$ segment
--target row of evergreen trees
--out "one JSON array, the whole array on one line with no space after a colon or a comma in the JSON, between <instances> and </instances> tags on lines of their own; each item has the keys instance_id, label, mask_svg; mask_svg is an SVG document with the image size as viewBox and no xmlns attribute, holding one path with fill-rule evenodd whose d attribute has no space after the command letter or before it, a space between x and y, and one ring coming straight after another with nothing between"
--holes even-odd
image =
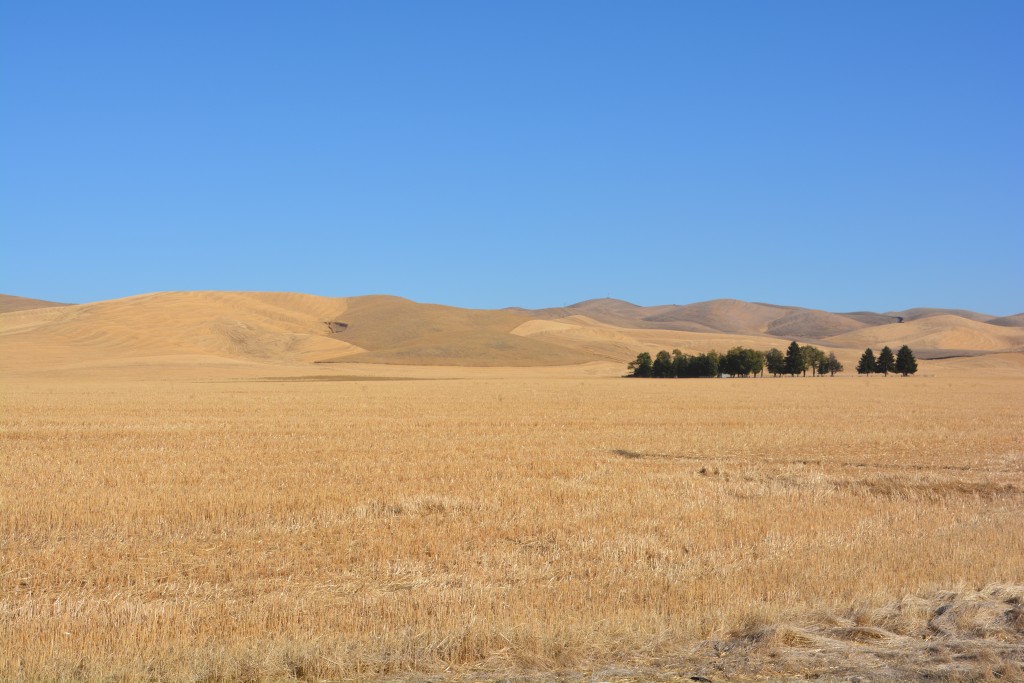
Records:
<instances>
[{"instance_id":1,"label":"row of evergreen trees","mask_svg":"<svg viewBox=\"0 0 1024 683\"><path fill-rule=\"evenodd\" d=\"M868 375L874 373L879 373L887 376L889 372L897 372L905 376L915 374L917 370L917 361L908 345L903 345L895 355L887 345L883 348L876 359L871 348L866 349L859 362L857 368L857 373Z\"/></svg>"},{"instance_id":2,"label":"row of evergreen trees","mask_svg":"<svg viewBox=\"0 0 1024 683\"><path fill-rule=\"evenodd\" d=\"M800 345L794 340L784 353L775 347L766 352L740 347L733 348L723 355L714 350L696 355L683 354L678 348L670 352L662 350L653 357L647 352L640 353L628 366L631 377L677 378L717 377L724 375L745 377L763 375L765 370L774 376L807 374L809 369L813 376L834 375L845 368L832 352L827 353L811 345ZM911 351L905 344L895 357L887 346L876 360L871 349L866 350L857 368L858 374L900 372L905 376L916 372L918 366Z\"/></svg>"}]
</instances>

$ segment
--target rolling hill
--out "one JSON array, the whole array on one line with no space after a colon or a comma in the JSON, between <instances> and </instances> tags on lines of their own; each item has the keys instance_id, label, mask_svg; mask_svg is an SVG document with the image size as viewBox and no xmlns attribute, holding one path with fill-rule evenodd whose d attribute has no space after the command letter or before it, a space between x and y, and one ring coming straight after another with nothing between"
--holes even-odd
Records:
<instances>
[{"instance_id":1,"label":"rolling hill","mask_svg":"<svg viewBox=\"0 0 1024 683\"><path fill-rule=\"evenodd\" d=\"M565 307L526 312L544 319L557 319L575 315L582 315L600 322L620 327L752 335L766 335L798 338L804 340L818 339L858 329L868 324L850 316L809 309L760 303L753 303L730 299L720 299L684 305L668 305L645 307L614 299L596 299Z\"/></svg>"},{"instance_id":2,"label":"rolling hill","mask_svg":"<svg viewBox=\"0 0 1024 683\"><path fill-rule=\"evenodd\" d=\"M67 306L67 304L37 299L8 295L0 294L0 313L3 313L43 308Z\"/></svg>"},{"instance_id":3,"label":"rolling hill","mask_svg":"<svg viewBox=\"0 0 1024 683\"><path fill-rule=\"evenodd\" d=\"M0 298L6 309L0 313L0 371L114 366L128 363L241 364L264 367L347 363L426 366L511 367L561 366L601 361L622 365L640 351L677 348L692 353L741 345L757 348L783 347L792 339L833 349L844 362L853 361L866 346L910 344L921 358L1024 352L1023 315L996 318L967 311L919 309L893 313L839 313L725 299L690 304L645 307L614 299L591 300L563 308L478 310L419 303L393 296L333 298L300 294L208 291L155 293L80 305L64 305L17 297Z\"/></svg>"},{"instance_id":4,"label":"rolling hill","mask_svg":"<svg viewBox=\"0 0 1024 683\"><path fill-rule=\"evenodd\" d=\"M967 355L972 352L1024 351L1024 329L994 325L957 315L946 314L922 317L903 323L881 325L831 337L826 340L831 345L847 347L879 347L887 345L895 349L904 344L911 346L920 358L929 358Z\"/></svg>"}]
</instances>

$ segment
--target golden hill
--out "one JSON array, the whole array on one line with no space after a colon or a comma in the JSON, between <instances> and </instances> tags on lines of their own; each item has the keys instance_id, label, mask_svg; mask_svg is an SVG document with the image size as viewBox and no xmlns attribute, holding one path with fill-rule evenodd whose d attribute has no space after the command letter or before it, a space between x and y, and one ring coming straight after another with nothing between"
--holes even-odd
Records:
<instances>
[{"instance_id":1,"label":"golden hill","mask_svg":"<svg viewBox=\"0 0 1024 683\"><path fill-rule=\"evenodd\" d=\"M962 309L949 309L937 308L920 307L894 312L889 315L901 317L904 322L939 316L955 316L965 318L979 322L990 322L994 316Z\"/></svg>"},{"instance_id":2,"label":"golden hill","mask_svg":"<svg viewBox=\"0 0 1024 683\"><path fill-rule=\"evenodd\" d=\"M4 365L28 364L49 367L101 362L116 362L145 357L203 357L266 362L304 362L361 351L348 343L328 337L325 322L345 311L345 300L295 294L211 292L171 292L144 295L89 304L14 312L0 315L0 341Z\"/></svg>"},{"instance_id":3,"label":"golden hill","mask_svg":"<svg viewBox=\"0 0 1024 683\"><path fill-rule=\"evenodd\" d=\"M478 311L423 304L389 296L330 298L288 293L168 292L73 306L18 311L0 314L0 369L66 367L84 364L120 363L143 358L160 358L169 362L189 358L203 362L213 359L258 363L285 364L354 360L361 362L426 365L509 366L562 365L595 360L559 346L509 333L528 317L509 311Z\"/></svg>"},{"instance_id":4,"label":"golden hill","mask_svg":"<svg viewBox=\"0 0 1024 683\"><path fill-rule=\"evenodd\" d=\"M951 356L961 351L1011 352L1024 351L1024 329L994 325L954 315L937 315L915 319L909 322L876 326L829 338L826 342L839 346L863 348L867 347L878 348L887 345L895 349L906 343L923 357L947 350Z\"/></svg>"},{"instance_id":5,"label":"golden hill","mask_svg":"<svg viewBox=\"0 0 1024 683\"><path fill-rule=\"evenodd\" d=\"M958 315L922 315L908 322L893 324L891 314L845 314L732 300L718 300L687 305L643 307L612 299L594 300L559 309L475 310L415 302L392 296L333 298L300 294L208 291L156 293L87 304L24 308L0 313L0 371L11 372L125 365L151 365L256 367L259 371L320 363L318 372L339 371L338 363L353 364L483 367L532 367L577 365L600 361L618 369L641 351L678 348L689 354L741 345L761 349L784 348L792 338L833 350L850 369L863 348L909 344L922 358L1024 350L1024 328L1014 325L1014 315L988 323Z\"/></svg>"},{"instance_id":6,"label":"golden hill","mask_svg":"<svg viewBox=\"0 0 1024 683\"><path fill-rule=\"evenodd\" d=\"M510 333L529 318L525 314L509 310L499 311L464 309L432 304L422 304L391 296L368 296L349 299L347 308L339 320L347 325L346 330L334 335L365 350L357 356L345 354L327 360L398 364L495 366L560 365L584 362L596 359L539 341Z\"/></svg>"},{"instance_id":7,"label":"golden hill","mask_svg":"<svg viewBox=\"0 0 1024 683\"><path fill-rule=\"evenodd\" d=\"M727 299L720 299L684 305L667 305L644 307L616 299L596 299L565 307L526 312L543 319L557 319L578 315L618 327L748 335L766 335L804 340L815 340L859 329L869 324L848 315L809 309ZM886 323L895 319L883 317Z\"/></svg>"},{"instance_id":8,"label":"golden hill","mask_svg":"<svg viewBox=\"0 0 1024 683\"><path fill-rule=\"evenodd\" d=\"M767 349L781 344L780 340L766 335L750 334L732 334L714 331L692 331L673 329L639 328L620 327L597 321L585 316L574 315L555 320L534 319L524 323L511 332L516 335L533 338L574 350L577 354L584 352L608 359L625 360L632 359L639 350L679 349L685 353L696 354L715 349L723 351L736 346L744 346Z\"/></svg>"}]
</instances>

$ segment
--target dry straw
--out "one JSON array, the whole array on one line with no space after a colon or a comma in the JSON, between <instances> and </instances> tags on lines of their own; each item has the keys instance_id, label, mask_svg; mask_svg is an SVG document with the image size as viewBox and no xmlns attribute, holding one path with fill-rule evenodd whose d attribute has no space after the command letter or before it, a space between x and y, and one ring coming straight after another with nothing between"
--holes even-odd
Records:
<instances>
[{"instance_id":1,"label":"dry straw","mask_svg":"<svg viewBox=\"0 0 1024 683\"><path fill-rule=\"evenodd\" d=\"M878 382L852 379L642 382L616 379L473 379L405 382L31 383L5 386L0 402L0 680L323 680L431 675L474 677L566 672L678 672L709 677L807 674L873 677L1019 677L1022 647L1021 588L1024 583L1024 407L1019 382L995 377Z\"/></svg>"}]
</instances>

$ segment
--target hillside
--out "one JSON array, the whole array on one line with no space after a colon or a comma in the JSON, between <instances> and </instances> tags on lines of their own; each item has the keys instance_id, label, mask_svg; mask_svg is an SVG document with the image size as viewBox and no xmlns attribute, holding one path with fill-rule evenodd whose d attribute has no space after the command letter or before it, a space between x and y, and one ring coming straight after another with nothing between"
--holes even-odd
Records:
<instances>
[{"instance_id":1,"label":"hillside","mask_svg":"<svg viewBox=\"0 0 1024 683\"><path fill-rule=\"evenodd\" d=\"M887 345L894 349L903 344L910 345L921 358L960 355L965 351L986 352L1024 351L1024 329L998 326L954 315L935 315L916 319L909 322L877 326L827 338L827 342L836 346L877 348Z\"/></svg>"},{"instance_id":2,"label":"hillside","mask_svg":"<svg viewBox=\"0 0 1024 683\"><path fill-rule=\"evenodd\" d=\"M369 296L349 299L344 315L339 319L347 325L345 331L332 335L365 350L357 356L345 354L325 359L334 362L356 361L370 363L433 365L511 366L572 364L596 359L589 354L583 354L510 333L529 318L519 312L464 309L432 304L422 304L391 296Z\"/></svg>"},{"instance_id":3,"label":"hillside","mask_svg":"<svg viewBox=\"0 0 1024 683\"><path fill-rule=\"evenodd\" d=\"M723 350L739 345L764 349L780 345L780 341L767 335L747 334L732 334L714 331L689 331L674 329L640 328L617 327L585 316L576 315L554 320L532 319L514 329L511 334L531 338L564 347L576 353L585 353L611 360L631 360L639 350L673 349L677 348L686 353L696 354L714 349Z\"/></svg>"},{"instance_id":4,"label":"hillside","mask_svg":"<svg viewBox=\"0 0 1024 683\"><path fill-rule=\"evenodd\" d=\"M992 320L994 316L982 313L961 309L952 309L936 308L918 307L890 313L888 315L896 316L901 318L906 322L932 317L943 316L955 316L979 322L988 322Z\"/></svg>"},{"instance_id":5,"label":"hillside","mask_svg":"<svg viewBox=\"0 0 1024 683\"><path fill-rule=\"evenodd\" d=\"M332 298L287 293L167 292L67 307L31 309L0 314L0 369L31 367L55 368L85 364L119 363L144 358L207 361L213 359L270 364L300 364L347 361L427 365L555 365L585 362L596 358L553 345L509 333L527 319L523 314L499 311L477 311L422 304L387 296Z\"/></svg>"},{"instance_id":6,"label":"hillside","mask_svg":"<svg viewBox=\"0 0 1024 683\"><path fill-rule=\"evenodd\" d=\"M997 318L993 318L987 321L989 324L1010 327L1024 327L1024 314L1016 314L1014 315L1006 316Z\"/></svg>"},{"instance_id":7,"label":"hillside","mask_svg":"<svg viewBox=\"0 0 1024 683\"><path fill-rule=\"evenodd\" d=\"M4 363L27 362L51 367L82 363L115 362L148 357L204 357L263 362L305 362L355 352L359 349L326 335L324 322L344 311L345 301L293 294L212 292L172 292L143 295L77 306L31 310L0 315L0 342L4 351Z\"/></svg>"},{"instance_id":8,"label":"hillside","mask_svg":"<svg viewBox=\"0 0 1024 683\"><path fill-rule=\"evenodd\" d=\"M60 307L70 305L67 304L43 300L2 294L0 294L0 313L14 312L18 311L54 307Z\"/></svg>"},{"instance_id":9,"label":"hillside","mask_svg":"<svg viewBox=\"0 0 1024 683\"><path fill-rule=\"evenodd\" d=\"M761 303L753 303L730 299L720 299L683 305L664 305L645 307L614 299L596 299L565 307L524 312L543 319L557 319L578 315L582 315L599 322L619 327L749 335L765 335L815 340L859 329L868 324L848 315L831 313L824 311ZM881 317L888 323L893 319Z\"/></svg>"},{"instance_id":10,"label":"hillside","mask_svg":"<svg viewBox=\"0 0 1024 683\"><path fill-rule=\"evenodd\" d=\"M690 354L740 345L758 348L783 347L793 339L831 349L850 367L864 347L910 344L922 359L1024 351L1024 332L1018 315L997 319L981 315L937 314L942 309L914 309L902 312L907 322L895 323L897 314L857 313L846 314L726 299L690 304L645 307L614 299L599 299L555 309L475 310L419 303L393 296L333 298L300 294L208 291L156 293L80 305L57 305L14 297L0 299L18 309L0 313L0 369L7 372L133 364L288 366L317 366L326 372L350 364L483 367L532 367L577 365L601 360L618 367L642 351L678 348Z\"/></svg>"}]
</instances>

